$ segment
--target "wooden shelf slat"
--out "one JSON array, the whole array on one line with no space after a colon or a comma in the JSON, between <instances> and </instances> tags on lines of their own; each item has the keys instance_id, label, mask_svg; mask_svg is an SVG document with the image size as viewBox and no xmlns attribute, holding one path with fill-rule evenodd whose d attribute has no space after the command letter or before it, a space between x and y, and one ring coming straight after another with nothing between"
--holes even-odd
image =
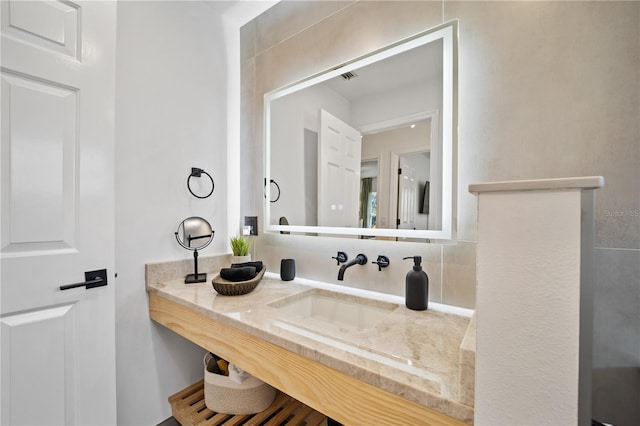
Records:
<instances>
[{"instance_id":1,"label":"wooden shelf slat","mask_svg":"<svg viewBox=\"0 0 640 426\"><path fill-rule=\"evenodd\" d=\"M254 426L263 424L270 426L292 426L304 424L309 426L321 424L327 417L282 392L278 391L272 404L265 410L259 413L247 415L233 415L221 413L216 413L206 408L204 397L204 381L202 380L167 398L172 406L172 416L183 426Z\"/></svg>"}]
</instances>

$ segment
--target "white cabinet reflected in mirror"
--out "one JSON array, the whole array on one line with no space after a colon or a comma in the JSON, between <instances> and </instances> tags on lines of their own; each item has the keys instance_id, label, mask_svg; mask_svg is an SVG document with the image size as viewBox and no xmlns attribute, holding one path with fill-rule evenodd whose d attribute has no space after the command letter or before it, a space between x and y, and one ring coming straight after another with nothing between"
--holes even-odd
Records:
<instances>
[{"instance_id":1,"label":"white cabinet reflected in mirror","mask_svg":"<svg viewBox=\"0 0 640 426\"><path fill-rule=\"evenodd\" d=\"M281 194L277 202L270 202L270 184L265 187L265 230L275 232L285 231L310 235L325 234L346 236L448 240L453 238L454 219L456 126L457 122L457 21L452 21L317 75L265 95L265 179L278 182Z\"/></svg>"}]
</instances>

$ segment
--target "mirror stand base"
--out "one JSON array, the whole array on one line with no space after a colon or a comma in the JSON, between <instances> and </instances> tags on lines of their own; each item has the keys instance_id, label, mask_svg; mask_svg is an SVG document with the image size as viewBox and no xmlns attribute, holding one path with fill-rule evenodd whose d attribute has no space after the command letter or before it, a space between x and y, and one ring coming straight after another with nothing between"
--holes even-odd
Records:
<instances>
[{"instance_id":1,"label":"mirror stand base","mask_svg":"<svg viewBox=\"0 0 640 426\"><path fill-rule=\"evenodd\" d=\"M199 274L188 274L185 278L185 282L186 284L207 282L207 274L205 273L201 273Z\"/></svg>"}]
</instances>

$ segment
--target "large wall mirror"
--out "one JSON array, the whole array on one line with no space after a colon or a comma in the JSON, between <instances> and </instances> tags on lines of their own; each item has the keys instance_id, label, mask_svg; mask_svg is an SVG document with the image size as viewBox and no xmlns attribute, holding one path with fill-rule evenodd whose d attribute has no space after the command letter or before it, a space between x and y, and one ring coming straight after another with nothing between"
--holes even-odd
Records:
<instances>
[{"instance_id":1,"label":"large wall mirror","mask_svg":"<svg viewBox=\"0 0 640 426\"><path fill-rule=\"evenodd\" d=\"M362 238L391 237L427 240L448 240L453 238L454 220L456 127L457 123L457 21L452 21L298 82L265 94L265 182L272 182L265 186L265 230L273 232L357 236Z\"/></svg>"}]
</instances>

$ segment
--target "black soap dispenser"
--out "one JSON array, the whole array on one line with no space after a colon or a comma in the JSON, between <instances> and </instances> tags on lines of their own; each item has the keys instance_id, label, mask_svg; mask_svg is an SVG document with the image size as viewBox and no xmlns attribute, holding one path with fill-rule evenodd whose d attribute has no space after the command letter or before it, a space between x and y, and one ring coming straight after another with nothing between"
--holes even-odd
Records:
<instances>
[{"instance_id":1,"label":"black soap dispenser","mask_svg":"<svg viewBox=\"0 0 640 426\"><path fill-rule=\"evenodd\" d=\"M413 310L426 310L428 305L428 290L429 282L427 274L423 270L421 266L421 256L411 256L403 258L403 260L414 259L414 264L412 270L407 273L406 278L406 290L405 294L406 298L406 307Z\"/></svg>"}]
</instances>

